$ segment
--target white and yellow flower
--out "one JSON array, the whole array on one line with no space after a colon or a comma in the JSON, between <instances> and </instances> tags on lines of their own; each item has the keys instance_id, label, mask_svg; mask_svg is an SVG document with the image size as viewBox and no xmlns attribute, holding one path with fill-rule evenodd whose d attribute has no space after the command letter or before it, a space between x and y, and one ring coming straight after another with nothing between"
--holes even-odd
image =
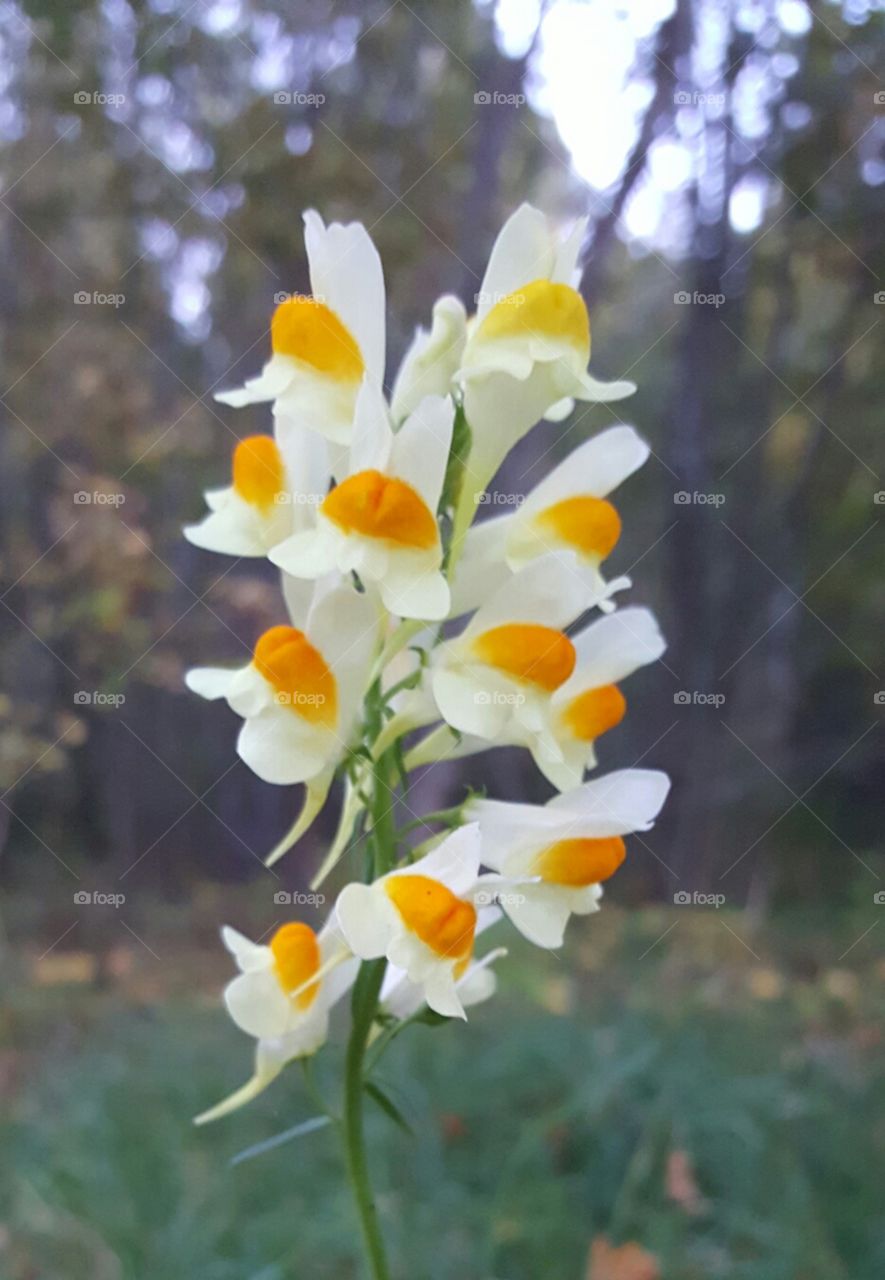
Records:
<instances>
[{"instance_id":1,"label":"white and yellow flower","mask_svg":"<svg viewBox=\"0 0 885 1280\"><path fill-rule=\"evenodd\" d=\"M308 520L312 509L323 499L328 483L325 440L306 430L287 433L285 454L275 439L268 435L254 435L237 442L232 459L232 485L205 492L209 513L200 523L185 527L184 535L193 545L219 553L244 557L266 556L268 551Z\"/></svg>"},{"instance_id":2,"label":"white and yellow flower","mask_svg":"<svg viewBox=\"0 0 885 1280\"><path fill-rule=\"evenodd\" d=\"M436 513L441 494L451 441L454 407L451 400L438 396L425 397L395 434L392 429L383 395L373 384L365 383L358 397L349 472L329 493L318 509L315 528L298 531L272 550L270 559L294 577L315 578L332 571L357 573L362 581L377 585L385 608L400 617L436 620L446 617L450 604L449 588L441 569L443 551Z\"/></svg>"},{"instance_id":3,"label":"white and yellow flower","mask_svg":"<svg viewBox=\"0 0 885 1280\"><path fill-rule=\"evenodd\" d=\"M537 755L557 750L551 727L550 706L552 695L574 674L577 658L575 646L564 630L592 603L587 576L570 563L553 555L540 558L504 582L487 602L478 609L462 633L435 650L429 683L438 711L450 727L468 738L457 748L460 755L495 743L527 746ZM408 757L409 764L424 763L436 756L427 755L429 738ZM452 752L451 733L438 731L431 739L438 738L443 754Z\"/></svg>"},{"instance_id":4,"label":"white and yellow flower","mask_svg":"<svg viewBox=\"0 0 885 1280\"><path fill-rule=\"evenodd\" d=\"M236 1026L256 1040L255 1074L240 1090L197 1118L196 1123L206 1123L232 1111L252 1099L274 1080L289 1061L314 1054L327 1040L330 1008L352 987L358 967L336 930L327 924L318 935L307 923L289 922L275 931L268 945L256 944L229 926L222 930L223 941L241 971L227 986L223 995L229 1013Z\"/></svg>"},{"instance_id":5,"label":"white and yellow flower","mask_svg":"<svg viewBox=\"0 0 885 1280\"><path fill-rule=\"evenodd\" d=\"M480 958L472 959L461 977L456 979L455 989L464 1009L483 1003L494 995L497 989L497 976L493 968L496 961L507 955L507 948L497 947ZM404 970L388 963L379 999L384 1010L403 1021L420 1011L425 1002L423 988L411 981ZM479 936L485 929L500 920L502 913L497 906L478 907L475 935Z\"/></svg>"},{"instance_id":6,"label":"white and yellow flower","mask_svg":"<svg viewBox=\"0 0 885 1280\"><path fill-rule=\"evenodd\" d=\"M436 1012L444 1016L465 1016L457 985L470 966L477 924L477 911L472 897L479 873L480 848L478 824L473 823L454 832L428 854L411 865L385 874L370 885L352 883L343 889L335 905L338 926L352 952L365 961L386 956L421 991L423 1000Z\"/></svg>"},{"instance_id":7,"label":"white and yellow flower","mask_svg":"<svg viewBox=\"0 0 885 1280\"><path fill-rule=\"evenodd\" d=\"M272 784L291 784L329 777L351 738L376 645L376 617L372 603L349 587L326 582L318 584L304 629L286 625L273 627L258 639L251 663L239 669L197 668L187 673L188 688L208 699L226 698L231 709L245 719L236 744L239 755L259 777Z\"/></svg>"},{"instance_id":8,"label":"white and yellow flower","mask_svg":"<svg viewBox=\"0 0 885 1280\"><path fill-rule=\"evenodd\" d=\"M615 401L633 393L635 386L629 382L601 383L587 372L590 350L590 326L586 305L575 287L580 275L577 263L585 224L581 222L561 241L544 214L524 203L505 224L495 242L478 297L477 315L469 331L459 376L463 388L465 412L473 434L469 468L473 489L484 488L506 454L528 430L546 415L559 419L569 411L571 400Z\"/></svg>"},{"instance_id":9,"label":"white and yellow flower","mask_svg":"<svg viewBox=\"0 0 885 1280\"><path fill-rule=\"evenodd\" d=\"M434 304L430 331L419 328L403 359L394 384L391 400L391 411L394 422L400 423L414 411L426 395L449 395L463 354L467 328L466 310L460 300L452 295L444 295Z\"/></svg>"},{"instance_id":10,"label":"white and yellow flower","mask_svg":"<svg viewBox=\"0 0 885 1280\"><path fill-rule=\"evenodd\" d=\"M382 267L378 253L365 228L359 223L325 225L317 212L311 210L304 213L305 237L312 295L293 295L278 304L271 322L272 356L258 377L248 380L242 388L215 395L220 402L237 407L256 402L273 401L275 416L284 427L293 424L310 427L340 446L350 442L356 396L365 377L380 387L384 374L385 348L385 293Z\"/></svg>"},{"instance_id":11,"label":"white and yellow flower","mask_svg":"<svg viewBox=\"0 0 885 1280\"><path fill-rule=\"evenodd\" d=\"M602 883L613 875L625 858L624 835L650 829L666 798L670 784L667 775L656 770L624 769L593 780L574 790L555 796L545 807L473 798L465 806L465 816L480 822L483 863L497 873L480 879L488 897L493 895L518 929L530 941L542 947L559 947L570 914L589 914L598 909Z\"/></svg>"},{"instance_id":12,"label":"white and yellow flower","mask_svg":"<svg viewBox=\"0 0 885 1280\"><path fill-rule=\"evenodd\" d=\"M599 569L621 537L621 518L607 496L646 461L651 450L631 426L615 426L590 439L566 458L512 511L477 524L468 533L453 585L453 615L475 608L500 581L503 566L514 573L538 556L554 552L576 556L591 572L598 606L606 612L612 608L609 596L632 585L627 576L607 583Z\"/></svg>"}]
</instances>

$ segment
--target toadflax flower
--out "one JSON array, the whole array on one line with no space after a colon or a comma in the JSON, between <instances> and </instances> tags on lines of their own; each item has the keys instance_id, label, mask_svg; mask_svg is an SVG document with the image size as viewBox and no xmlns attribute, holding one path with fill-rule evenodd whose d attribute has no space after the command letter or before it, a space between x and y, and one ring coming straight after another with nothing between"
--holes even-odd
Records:
<instances>
[{"instance_id":1,"label":"toadflax flower","mask_svg":"<svg viewBox=\"0 0 885 1280\"><path fill-rule=\"evenodd\" d=\"M618 869L625 857L624 835L650 829L666 798L670 786L667 775L656 770L624 769L593 780L555 797L544 807L474 798L465 805L465 816L480 823L483 863L497 873L480 879L487 898L495 897L517 928L532 942L545 947L560 946L570 914L587 914L597 910L602 883Z\"/></svg>"},{"instance_id":2,"label":"toadflax flower","mask_svg":"<svg viewBox=\"0 0 885 1280\"><path fill-rule=\"evenodd\" d=\"M450 730L437 730L408 755L410 767L444 757L466 756L493 744L526 746L549 781L561 791L580 784L586 769L596 766L595 740L623 720L627 704L617 684L641 667L659 659L666 646L653 615L644 608L629 608L599 620L571 638L553 624L568 625L582 601L568 603L568 592L575 589L574 574L557 557L545 557L505 583L487 605L479 609L463 634L439 649L429 678L434 701L449 727L462 736L459 742ZM401 719L408 729L433 720L427 693L420 690ZM546 596L549 590L556 597L559 616Z\"/></svg>"},{"instance_id":3,"label":"toadflax flower","mask_svg":"<svg viewBox=\"0 0 885 1280\"><path fill-rule=\"evenodd\" d=\"M336 902L337 925L354 954L365 960L384 957L404 972L411 983L420 988L429 1007L443 1016L466 1016L456 987L471 962L478 915L471 896L479 874L480 850L478 825L474 823L461 827L420 860L387 873L368 885L355 883L345 886Z\"/></svg>"},{"instance_id":4,"label":"toadflax flower","mask_svg":"<svg viewBox=\"0 0 885 1280\"><path fill-rule=\"evenodd\" d=\"M286 625L275 626L258 638L250 664L238 669L196 668L186 673L188 688L208 699L226 698L231 708L245 720L236 743L239 755L259 777L270 783L288 784L328 777L345 750L353 730L375 648L375 612L369 599L348 587L328 581L318 584L304 630Z\"/></svg>"},{"instance_id":5,"label":"toadflax flower","mask_svg":"<svg viewBox=\"0 0 885 1280\"><path fill-rule=\"evenodd\" d=\"M454 408L451 401L438 396L426 396L394 435L383 395L373 384L365 383L358 398L348 474L329 493L318 508L315 528L296 532L271 551L270 559L293 577L315 578L332 571L357 573L362 581L377 585L385 608L400 617L439 620L447 615L450 604L449 587L441 571L443 550L436 516L451 443Z\"/></svg>"},{"instance_id":6,"label":"toadflax flower","mask_svg":"<svg viewBox=\"0 0 885 1280\"><path fill-rule=\"evenodd\" d=\"M311 506L320 502L327 486L325 441L306 429L287 433L284 452L271 435L254 435L239 441L234 450L232 462L232 483L229 487L206 491L205 498L210 512L200 523L184 527L185 537L194 545L212 551L235 556L249 557L266 556L269 550L309 519Z\"/></svg>"},{"instance_id":7,"label":"toadflax flower","mask_svg":"<svg viewBox=\"0 0 885 1280\"><path fill-rule=\"evenodd\" d=\"M497 978L492 966L499 959L507 955L507 949L499 946L478 959L472 959L463 973L455 982L455 990L464 1009L483 1003L495 994L497 987ZM423 987L410 981L405 971L392 964L388 964L380 994L381 1004L385 1011L399 1019L406 1019L420 1011L425 1002ZM501 910L496 906L491 905L478 908L475 937L502 918Z\"/></svg>"},{"instance_id":8,"label":"toadflax flower","mask_svg":"<svg viewBox=\"0 0 885 1280\"><path fill-rule=\"evenodd\" d=\"M514 572L539 556L553 552L575 555L593 573L593 588L600 608L607 612L613 607L607 597L632 585L624 576L606 584L599 568L620 539L621 518L607 496L648 459L650 449L631 426L616 426L598 434L571 453L511 512L476 524L467 535L453 588L453 615L457 615L478 606L500 582L502 566Z\"/></svg>"},{"instance_id":9,"label":"toadflax flower","mask_svg":"<svg viewBox=\"0 0 885 1280\"><path fill-rule=\"evenodd\" d=\"M590 327L586 305L575 287L580 274L577 264L585 223L579 222L568 237L560 241L544 214L525 203L507 220L493 247L479 293L476 317L470 328L458 377L463 389L464 408L473 436L468 469L474 490L484 488L507 452L544 416L564 417L572 400L613 401L632 394L636 387L628 381L601 383L587 372L590 350Z\"/></svg>"},{"instance_id":10,"label":"toadflax flower","mask_svg":"<svg viewBox=\"0 0 885 1280\"><path fill-rule=\"evenodd\" d=\"M307 923L289 922L276 929L267 945L254 943L237 931L227 926L222 930L222 939L241 971L227 986L223 995L230 1017L239 1028L256 1039L255 1072L249 1082L231 1096L196 1119L196 1123L206 1123L232 1111L252 1099L272 1082L290 1060L314 1054L327 1040L330 1008L352 987L358 966L335 929L328 924L317 934Z\"/></svg>"},{"instance_id":11,"label":"toadflax flower","mask_svg":"<svg viewBox=\"0 0 885 1280\"><path fill-rule=\"evenodd\" d=\"M241 389L216 394L217 401L236 407L260 401L272 401L279 425L309 426L337 445L349 444L357 393L365 377L379 387L384 377L385 345L385 293L382 267L378 253L365 228L359 223L325 225L317 212L311 210L304 213L305 239L312 296L293 295L278 303L271 322L272 356L259 376L248 380Z\"/></svg>"}]
</instances>

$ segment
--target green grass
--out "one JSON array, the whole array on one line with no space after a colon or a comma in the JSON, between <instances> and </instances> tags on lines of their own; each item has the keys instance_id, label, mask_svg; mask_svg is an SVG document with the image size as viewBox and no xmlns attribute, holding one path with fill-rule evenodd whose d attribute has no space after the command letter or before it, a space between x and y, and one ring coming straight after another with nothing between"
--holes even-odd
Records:
<instances>
[{"instance_id":1,"label":"green grass","mask_svg":"<svg viewBox=\"0 0 885 1280\"><path fill-rule=\"evenodd\" d=\"M882 1058L883 969L868 941L836 964L843 945L773 928L751 939L740 916L610 911L574 930L574 943L562 959L517 946L505 966L506 981L497 1001L473 1012L469 1025L414 1029L393 1046L379 1076L416 1131L415 1141L374 1110L368 1128L382 1219L399 1280L583 1280L590 1241L598 1233L638 1241L660 1257L664 1280L876 1280L885 1274L885 1211L882 1206L885 1082ZM13 1105L3 1134L0 1275L16 1280L342 1280L361 1276L335 1133L327 1128L232 1167L232 1155L316 1113L294 1068L253 1106L207 1129L194 1130L189 1118L242 1081L249 1069L249 1047L208 994L218 990L214 975L186 1000L188 954L182 955L168 998L129 983L102 993L83 986L16 987L4 1016L2 1040ZM669 1196L666 1172L673 1151L689 1154L697 1187L695 1205ZM339 1044L320 1061L319 1084L329 1092L339 1077ZM842 930L848 943L863 930L850 920Z\"/></svg>"}]
</instances>

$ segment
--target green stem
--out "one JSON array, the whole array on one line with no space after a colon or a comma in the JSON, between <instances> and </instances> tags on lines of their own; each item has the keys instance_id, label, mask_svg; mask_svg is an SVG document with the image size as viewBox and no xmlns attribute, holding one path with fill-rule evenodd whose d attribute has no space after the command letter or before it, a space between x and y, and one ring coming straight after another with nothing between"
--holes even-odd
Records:
<instances>
[{"instance_id":1,"label":"green stem","mask_svg":"<svg viewBox=\"0 0 885 1280\"><path fill-rule=\"evenodd\" d=\"M353 1192L372 1280L389 1280L389 1271L371 1185L365 1141L363 1112L366 1072L366 1053L386 968L385 958L362 962L354 987L351 1001L352 1023L345 1061L344 1101L342 1121L348 1172ZM374 764L371 812L372 816L370 876L381 876L392 867L396 852L396 834L392 807L394 798L389 782L391 767L390 754L385 754Z\"/></svg>"},{"instance_id":2,"label":"green stem","mask_svg":"<svg viewBox=\"0 0 885 1280\"><path fill-rule=\"evenodd\" d=\"M389 1272L370 1181L365 1141L363 1117L364 1082L364 1058L386 966L385 960L366 961L361 965L353 995L353 1023L346 1057L343 1124L347 1165L367 1256L373 1280L389 1280Z\"/></svg>"}]
</instances>

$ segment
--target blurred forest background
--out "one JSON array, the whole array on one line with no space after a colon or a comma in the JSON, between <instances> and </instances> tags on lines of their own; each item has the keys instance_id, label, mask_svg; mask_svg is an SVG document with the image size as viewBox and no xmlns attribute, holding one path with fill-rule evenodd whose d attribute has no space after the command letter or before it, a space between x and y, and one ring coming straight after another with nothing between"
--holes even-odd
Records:
<instances>
[{"instance_id":1,"label":"blurred forest background","mask_svg":"<svg viewBox=\"0 0 885 1280\"><path fill-rule=\"evenodd\" d=\"M211 394L261 366L275 292L307 287L299 212L307 206L370 226L386 267L391 327L389 375L438 293L455 290L471 305L496 228L524 197L564 220L590 212L585 289L592 312L596 374L636 379L640 393L613 411L586 407L563 428L539 427L507 465L498 487L523 492L557 459L609 421L632 421L651 441L655 457L620 495L627 533L612 563L659 612L671 646L663 664L630 682L637 713L603 745L603 766L649 763L673 773L674 795L648 849L638 846L620 890L642 896L713 890L761 903L877 888L874 844L883 827L882 676L882 361L885 147L882 17L861 0L809 9L803 1L614 3L386 4L35 0L3 6L0 124L5 139L0 234L3 394L0 778L7 877L72 887L69 867L98 864L102 880L184 894L198 877L248 878L296 809L297 794L263 785L233 758L234 718L185 694L181 674L190 663L239 658L282 608L272 574L189 548L179 530L202 511L201 489L225 480L235 436L270 427L266 407L235 413L214 404ZM510 794L545 795L532 767L518 753L482 761L484 777ZM456 789L454 776L435 770L433 798Z\"/></svg>"},{"instance_id":2,"label":"blurred forest background","mask_svg":"<svg viewBox=\"0 0 885 1280\"><path fill-rule=\"evenodd\" d=\"M599 923L575 934L566 963L515 960L502 1000L438 1053L419 1040L397 1072L419 1113L436 1105L428 1146L404 1158L398 1136L376 1135L403 1274L422 1275L429 1232L437 1243L431 1280L577 1278L595 1236L594 1280L873 1280L885 1273L885 1225L870 1198L882 1154L882 916L885 911L883 448L885 277L885 17L877 0L436 0L2 0L0 7L0 525L0 873L9 939L21 945L0 1027L0 1079L16 1102L7 1148L16 1175L0 1188L0 1270L18 1280L253 1280L356 1275L334 1158L288 1150L233 1180L221 1160L306 1114L290 1083L218 1134L190 1136L188 1117L244 1078L249 1051L221 1016L217 991L229 975L216 936L221 919L264 933L276 889L304 884L335 815L269 878L259 861L295 816L299 790L262 785L234 756L235 717L184 692L181 675L191 664L240 659L283 613L274 572L193 549L180 528L203 513L202 489L225 482L235 438L270 427L267 407L231 412L212 397L262 365L275 293L307 288L300 211L366 223L383 258L388 292L389 376L438 293L456 291L471 308L495 232L524 198L563 223L589 213L585 280L597 377L635 379L635 398L538 428L506 463L496 487L519 494L589 435L613 421L637 425L655 452L617 496L626 532L608 567L634 577L633 601L652 605L671 644L663 662L629 681L630 717L600 747L602 769L641 763L671 772L674 791L658 827L632 846ZM500 796L544 799L548 791L522 753L493 752L470 763L471 775ZM416 807L452 802L463 775L445 765L420 782ZM424 1203L403 1237L396 1182L421 1187ZM77 912L73 893L125 893L126 909ZM654 1251L606 1260L600 1232ZM680 906L693 893L724 895L723 912ZM306 1211L296 1242L286 1187Z\"/></svg>"}]
</instances>

